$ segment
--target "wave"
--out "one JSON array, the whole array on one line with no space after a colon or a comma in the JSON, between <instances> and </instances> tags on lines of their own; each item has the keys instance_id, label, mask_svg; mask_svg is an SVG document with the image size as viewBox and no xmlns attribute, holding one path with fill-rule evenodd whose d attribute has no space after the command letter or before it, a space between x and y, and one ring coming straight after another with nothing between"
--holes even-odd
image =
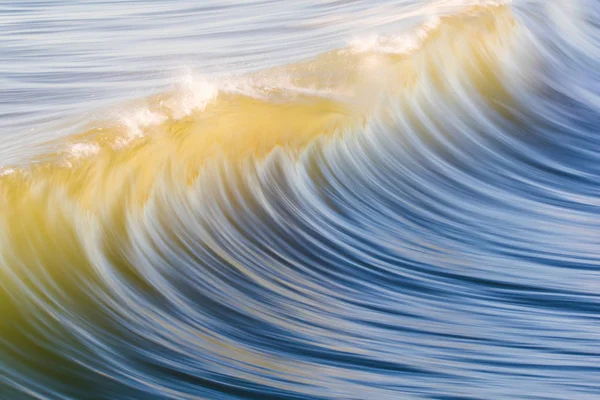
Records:
<instances>
[{"instance_id":1,"label":"wave","mask_svg":"<svg viewBox=\"0 0 600 400\"><path fill-rule=\"evenodd\" d=\"M10 398L85 399L177 398L397 398L400 392L408 398L571 398L597 392L597 292L599 256L598 143L597 28L583 17L595 15L580 3L549 2L542 11L500 2L479 2L453 14L435 17L406 35L370 37L306 61L218 80L187 76L177 89L138 101L62 142L62 150L42 156L33 164L0 169L0 269L0 387Z\"/></svg>"},{"instance_id":2,"label":"wave","mask_svg":"<svg viewBox=\"0 0 600 400\"><path fill-rule=\"evenodd\" d=\"M188 184L196 180L204 163L212 159L225 159L236 162L248 157L262 159L279 146L292 153L300 152L316 139L340 135L351 130L359 130L372 120L386 118L391 121L390 105L410 101L426 91L434 91L447 102L453 102L451 90L444 81L449 75L458 85L463 74L481 91L492 90L491 96L481 92L484 97L500 96L501 86L497 69L502 57L508 57L510 42L517 25L508 9L497 5L492 7L473 7L462 14L428 22L418 29L416 34L377 38L372 44L359 43L346 49L330 52L312 60L213 83L191 76L186 77L178 90L132 104L112 121L97 123L95 127L71 138L64 151L43 156L41 162L19 171L3 182L5 187L14 182L52 181L53 186L64 188L78 186L80 195L73 195L73 200L105 205L108 198L97 199L96 194L105 193L112 198L111 187L122 187L114 182L100 182L86 179L95 176L100 180L109 175L131 174L142 197L146 197L160 171L166 168L183 168L180 176L187 177ZM138 179L137 174L152 176L149 180ZM86 189L96 192L94 196L85 195ZM477 19L477 24L469 24L469 19Z\"/></svg>"}]
</instances>

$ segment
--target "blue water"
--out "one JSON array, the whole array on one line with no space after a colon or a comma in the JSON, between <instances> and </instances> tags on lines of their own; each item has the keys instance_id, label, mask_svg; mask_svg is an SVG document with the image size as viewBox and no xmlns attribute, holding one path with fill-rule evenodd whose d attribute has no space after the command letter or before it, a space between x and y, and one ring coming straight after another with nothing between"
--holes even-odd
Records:
<instances>
[{"instance_id":1,"label":"blue water","mask_svg":"<svg viewBox=\"0 0 600 400\"><path fill-rule=\"evenodd\" d=\"M596 399L600 398L600 7L596 0L432 1L261 1L214 0L196 1L0 1L0 399Z\"/></svg>"}]
</instances>

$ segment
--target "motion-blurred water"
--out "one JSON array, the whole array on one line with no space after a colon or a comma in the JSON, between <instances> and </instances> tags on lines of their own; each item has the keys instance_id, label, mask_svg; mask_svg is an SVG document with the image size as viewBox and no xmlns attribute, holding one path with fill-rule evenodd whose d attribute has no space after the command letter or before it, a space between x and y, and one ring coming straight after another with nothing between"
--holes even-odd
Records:
<instances>
[{"instance_id":1,"label":"motion-blurred water","mask_svg":"<svg viewBox=\"0 0 600 400\"><path fill-rule=\"evenodd\" d=\"M0 399L206 399L229 398L286 399L600 399L600 3L596 0L481 0L135 1L0 1Z\"/></svg>"},{"instance_id":2,"label":"motion-blurred water","mask_svg":"<svg viewBox=\"0 0 600 400\"><path fill-rule=\"evenodd\" d=\"M21 162L23 158L39 154L39 149L32 149L32 143L44 144L60 135L76 132L75 125L85 119L106 118L106 108L119 108L124 101L141 98L179 84L195 75L213 79L293 62L347 45L350 40L380 33L403 31L418 23L427 14L446 12L461 4L456 1L437 2L424 13L420 1L294 1L232 1L214 0L169 2L160 0L124 1L73 0L67 1L5 1L0 2L0 132L3 144L0 154L0 165Z\"/></svg>"}]
</instances>

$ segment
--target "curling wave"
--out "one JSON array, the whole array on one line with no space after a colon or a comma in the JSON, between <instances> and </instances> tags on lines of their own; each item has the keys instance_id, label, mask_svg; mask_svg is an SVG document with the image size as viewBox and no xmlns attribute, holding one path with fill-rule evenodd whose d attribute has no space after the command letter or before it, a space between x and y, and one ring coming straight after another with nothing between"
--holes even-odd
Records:
<instances>
[{"instance_id":1,"label":"curling wave","mask_svg":"<svg viewBox=\"0 0 600 400\"><path fill-rule=\"evenodd\" d=\"M368 38L302 62L217 81L188 77L179 88L128 105L115 120L95 122L88 130L65 140L59 152L44 155L29 165L0 169L0 388L8 399L368 398L576 398L600 394L599 380L600 184L598 125L600 109L598 20L600 9L591 1L545 3L478 2L450 15L437 17L405 35Z\"/></svg>"}]
</instances>

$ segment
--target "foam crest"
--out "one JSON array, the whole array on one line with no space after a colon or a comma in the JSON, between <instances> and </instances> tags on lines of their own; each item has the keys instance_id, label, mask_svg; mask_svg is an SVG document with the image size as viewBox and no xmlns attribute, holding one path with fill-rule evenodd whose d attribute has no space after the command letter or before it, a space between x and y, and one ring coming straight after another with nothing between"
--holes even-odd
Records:
<instances>
[{"instance_id":1,"label":"foam crest","mask_svg":"<svg viewBox=\"0 0 600 400\"><path fill-rule=\"evenodd\" d=\"M362 53L365 52L374 52L396 54L400 54L412 52L420 48L429 34L439 26L440 22L440 17L431 17L424 23L415 30L400 35L392 36L387 36L373 35L363 38L359 38L353 39L350 43L351 51Z\"/></svg>"},{"instance_id":2,"label":"foam crest","mask_svg":"<svg viewBox=\"0 0 600 400\"><path fill-rule=\"evenodd\" d=\"M203 111L209 102L214 100L218 96L220 87L218 80L212 81L202 76L197 75L190 71L186 71L178 80L175 91L171 98L161 102L159 105L166 108L171 116L176 119L184 118L194 112L199 111Z\"/></svg>"},{"instance_id":3,"label":"foam crest","mask_svg":"<svg viewBox=\"0 0 600 400\"><path fill-rule=\"evenodd\" d=\"M5 167L0 166L0 177L5 176L7 176L15 173L16 171L16 169L15 168L11 168Z\"/></svg>"}]
</instances>

